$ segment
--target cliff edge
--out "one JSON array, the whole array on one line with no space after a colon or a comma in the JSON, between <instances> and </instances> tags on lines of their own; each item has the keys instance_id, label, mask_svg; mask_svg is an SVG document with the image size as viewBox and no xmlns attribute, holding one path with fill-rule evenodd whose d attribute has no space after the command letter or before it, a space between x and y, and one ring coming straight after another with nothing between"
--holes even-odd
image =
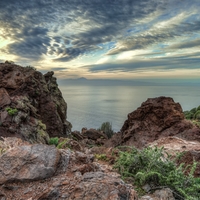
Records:
<instances>
[{"instance_id":1,"label":"cliff edge","mask_svg":"<svg viewBox=\"0 0 200 200\"><path fill-rule=\"evenodd\" d=\"M71 132L71 124L66 120L67 106L58 87L55 76L53 77L54 72L49 72L44 75L31 67L21 67L21 66L9 63L1 63L0 66L0 136L7 137L19 137L32 143L48 143L49 137L61 136L65 136Z\"/></svg>"}]
</instances>

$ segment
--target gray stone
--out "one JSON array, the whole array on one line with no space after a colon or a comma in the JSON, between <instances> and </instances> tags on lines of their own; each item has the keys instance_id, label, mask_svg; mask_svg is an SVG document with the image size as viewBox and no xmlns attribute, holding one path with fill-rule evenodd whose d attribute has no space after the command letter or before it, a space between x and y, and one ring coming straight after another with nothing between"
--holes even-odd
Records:
<instances>
[{"instance_id":1,"label":"gray stone","mask_svg":"<svg viewBox=\"0 0 200 200\"><path fill-rule=\"evenodd\" d=\"M65 173L67 169L68 165L70 159L71 151L67 149L60 149L59 151L61 156L60 158L59 165L57 169L57 173Z\"/></svg>"},{"instance_id":2,"label":"gray stone","mask_svg":"<svg viewBox=\"0 0 200 200\"><path fill-rule=\"evenodd\" d=\"M169 188L165 188L161 190L156 190L154 194L156 196L160 199L165 200L175 200L175 199L172 192Z\"/></svg>"},{"instance_id":3,"label":"gray stone","mask_svg":"<svg viewBox=\"0 0 200 200\"><path fill-rule=\"evenodd\" d=\"M50 146L38 144L34 144L36 145L18 146L9 150L5 153L1 155L0 160L1 160L0 165L0 184L13 181L26 181L44 179L52 176L55 172L60 159L60 153L54 146Z\"/></svg>"}]
</instances>

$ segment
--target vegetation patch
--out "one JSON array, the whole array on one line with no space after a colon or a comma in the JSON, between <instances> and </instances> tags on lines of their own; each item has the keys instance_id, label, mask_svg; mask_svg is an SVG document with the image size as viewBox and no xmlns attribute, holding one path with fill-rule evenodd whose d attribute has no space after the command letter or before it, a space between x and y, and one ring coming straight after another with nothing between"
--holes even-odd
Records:
<instances>
[{"instance_id":1,"label":"vegetation patch","mask_svg":"<svg viewBox=\"0 0 200 200\"><path fill-rule=\"evenodd\" d=\"M109 159L107 157L106 154L95 154L95 158L99 160L106 161Z\"/></svg>"},{"instance_id":2,"label":"vegetation patch","mask_svg":"<svg viewBox=\"0 0 200 200\"><path fill-rule=\"evenodd\" d=\"M152 148L148 147L140 151L134 148L128 152L120 152L120 155L116 162L114 167L118 170L124 179L130 181L137 187L136 189L140 195L144 194L143 186L147 184L149 185L152 191L159 188L163 188L168 187L173 191L174 195L177 199L182 199L195 200L200 199L200 179L194 178L193 174L196 168L196 163L194 162L192 166L188 166L184 166L184 163L178 165L175 160L180 158L179 154L176 158L171 159L173 158L164 152L163 148L156 148L158 147ZM191 167L190 172L186 175L184 172L190 167Z\"/></svg>"},{"instance_id":3,"label":"vegetation patch","mask_svg":"<svg viewBox=\"0 0 200 200\"><path fill-rule=\"evenodd\" d=\"M106 134L108 138L111 138L114 133L112 129L112 124L109 122L104 122L104 124L103 122L101 126L98 130L98 131L102 131Z\"/></svg>"},{"instance_id":4,"label":"vegetation patch","mask_svg":"<svg viewBox=\"0 0 200 200\"><path fill-rule=\"evenodd\" d=\"M70 150L72 148L70 143L70 139L67 138L65 139L58 144L57 147L59 149L69 148Z\"/></svg>"},{"instance_id":5,"label":"vegetation patch","mask_svg":"<svg viewBox=\"0 0 200 200\"><path fill-rule=\"evenodd\" d=\"M46 125L44 123L43 124L41 120L38 120L38 126L42 128L40 129L46 130Z\"/></svg>"},{"instance_id":6,"label":"vegetation patch","mask_svg":"<svg viewBox=\"0 0 200 200\"><path fill-rule=\"evenodd\" d=\"M57 137L52 137L54 138L50 138L49 143L49 145L53 145L57 146L58 144L59 138Z\"/></svg>"},{"instance_id":7,"label":"vegetation patch","mask_svg":"<svg viewBox=\"0 0 200 200\"><path fill-rule=\"evenodd\" d=\"M189 111L184 111L185 118L189 120L200 120L200 106L196 107L198 108L193 108Z\"/></svg>"},{"instance_id":8,"label":"vegetation patch","mask_svg":"<svg viewBox=\"0 0 200 200\"><path fill-rule=\"evenodd\" d=\"M13 116L17 114L18 112L19 111L15 108L6 107L8 108L4 109L7 111L10 116Z\"/></svg>"}]
</instances>

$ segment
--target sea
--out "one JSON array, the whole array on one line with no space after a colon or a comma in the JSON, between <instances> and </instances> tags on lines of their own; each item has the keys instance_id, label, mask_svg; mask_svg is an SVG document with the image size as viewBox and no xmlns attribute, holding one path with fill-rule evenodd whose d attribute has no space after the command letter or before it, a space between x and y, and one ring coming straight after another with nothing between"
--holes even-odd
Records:
<instances>
[{"instance_id":1,"label":"sea","mask_svg":"<svg viewBox=\"0 0 200 200\"><path fill-rule=\"evenodd\" d=\"M119 132L124 122L127 118L128 113L132 112L141 106L142 102L146 101L148 98L152 98L161 96L172 97L175 102L179 102L181 104L183 111L191 109L200 105L200 86L109 86L75 85L63 85L59 87L66 102L68 107L67 110L67 120L71 122L73 127L72 130L75 131L75 130L80 131L83 127L96 129L100 127L103 122L110 122L114 131Z\"/></svg>"}]
</instances>

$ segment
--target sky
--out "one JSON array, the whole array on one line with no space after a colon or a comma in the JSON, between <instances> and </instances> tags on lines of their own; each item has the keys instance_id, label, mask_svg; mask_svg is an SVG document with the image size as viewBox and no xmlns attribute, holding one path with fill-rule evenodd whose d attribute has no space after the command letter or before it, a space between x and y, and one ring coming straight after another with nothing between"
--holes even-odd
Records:
<instances>
[{"instance_id":1,"label":"sky","mask_svg":"<svg viewBox=\"0 0 200 200\"><path fill-rule=\"evenodd\" d=\"M56 76L60 79L76 78L83 77L90 79L169 79L197 80L200 79L200 0L90 0L0 0L0 62L5 62L5 60L11 60L20 65L25 66L29 65L35 67L41 72L54 71Z\"/></svg>"}]
</instances>

